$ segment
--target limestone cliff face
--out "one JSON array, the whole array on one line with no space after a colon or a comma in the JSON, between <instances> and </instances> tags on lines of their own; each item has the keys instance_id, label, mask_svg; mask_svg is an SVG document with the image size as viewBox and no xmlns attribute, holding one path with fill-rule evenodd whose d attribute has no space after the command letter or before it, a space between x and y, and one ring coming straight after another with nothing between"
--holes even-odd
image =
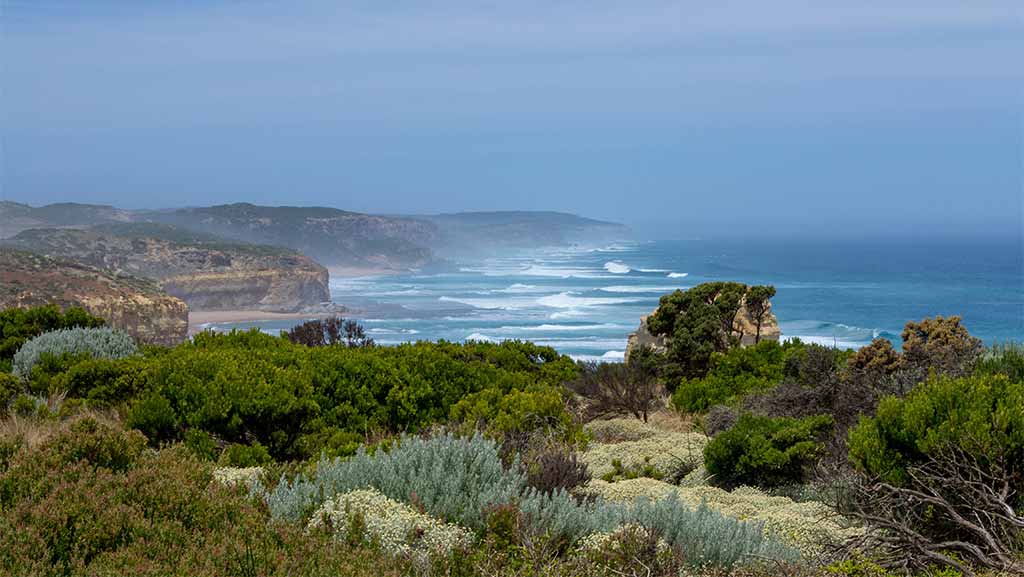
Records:
<instances>
[{"instance_id":1,"label":"limestone cliff face","mask_svg":"<svg viewBox=\"0 0 1024 577\"><path fill-rule=\"evenodd\" d=\"M167 294L157 285L151 281L125 275L116 275L88 266L6 248L0 250L0 308L27 307L56 304L62 307L81 306L91 314L104 318L110 326L124 330L141 342L166 345L176 344L186 339L188 324L188 307L184 302Z\"/></svg>"},{"instance_id":2,"label":"limestone cliff face","mask_svg":"<svg viewBox=\"0 0 1024 577\"><path fill-rule=\"evenodd\" d=\"M288 249L235 243L211 236L182 231L173 227L149 223L134 223L126 225L103 226L84 230L54 229L34 229L21 232L7 243L35 252L76 261L101 269L154 279L171 295L182 299L194 310L253 309L290 312L329 301L328 271L310 258Z\"/></svg>"},{"instance_id":3,"label":"limestone cliff face","mask_svg":"<svg viewBox=\"0 0 1024 577\"><path fill-rule=\"evenodd\" d=\"M671 340L664 336L652 334L647 327L647 320L650 315L641 316L640 324L635 332L629 334L625 356L627 362L632 351L642 347L650 347L659 352L666 352ZM734 333L740 335L740 346L749 346L755 344L757 330L755 321L745 306L741 306L734 324ZM771 311L771 306L769 303L769 310L762 322L760 340L779 340L781 333L776 316Z\"/></svg>"}]
</instances>

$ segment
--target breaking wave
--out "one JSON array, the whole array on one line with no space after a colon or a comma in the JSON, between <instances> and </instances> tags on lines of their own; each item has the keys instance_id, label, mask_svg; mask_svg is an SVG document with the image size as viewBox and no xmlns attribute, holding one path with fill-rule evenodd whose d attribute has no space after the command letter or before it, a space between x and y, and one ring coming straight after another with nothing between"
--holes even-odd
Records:
<instances>
[{"instance_id":1,"label":"breaking wave","mask_svg":"<svg viewBox=\"0 0 1024 577\"><path fill-rule=\"evenodd\" d=\"M604 264L604 269L611 273L616 274L626 274L630 272L631 268L627 265L619 261L609 261Z\"/></svg>"}]
</instances>

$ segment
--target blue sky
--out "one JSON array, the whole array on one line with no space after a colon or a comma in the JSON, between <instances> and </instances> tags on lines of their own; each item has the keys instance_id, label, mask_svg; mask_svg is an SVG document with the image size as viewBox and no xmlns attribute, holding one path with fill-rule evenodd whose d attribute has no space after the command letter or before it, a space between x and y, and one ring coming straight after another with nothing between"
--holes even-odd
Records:
<instances>
[{"instance_id":1,"label":"blue sky","mask_svg":"<svg viewBox=\"0 0 1024 577\"><path fill-rule=\"evenodd\" d=\"M405 213L503 209L551 209L628 222L670 236L724 234L1020 234L1024 169L1024 9L1019 2L923 0L878 2L819 1L731 2L600 1L428 2L100 1L0 0L0 164L0 197L35 204L69 200L153 208L241 201L271 204L318 204L368 212Z\"/></svg>"}]
</instances>

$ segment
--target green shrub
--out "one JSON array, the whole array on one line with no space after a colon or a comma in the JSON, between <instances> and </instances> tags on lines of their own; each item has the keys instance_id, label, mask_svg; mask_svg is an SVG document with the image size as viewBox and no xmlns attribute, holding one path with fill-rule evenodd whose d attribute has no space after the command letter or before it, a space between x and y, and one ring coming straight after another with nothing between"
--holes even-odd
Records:
<instances>
[{"instance_id":1,"label":"green shrub","mask_svg":"<svg viewBox=\"0 0 1024 577\"><path fill-rule=\"evenodd\" d=\"M14 376L7 373L0 372L0 414L9 404L22 390L21 384Z\"/></svg>"},{"instance_id":2,"label":"green shrub","mask_svg":"<svg viewBox=\"0 0 1024 577\"><path fill-rule=\"evenodd\" d=\"M197 575L215 577L308 575L312 576L347 575L366 577L410 575L411 567L402 560L392 560L368 548L358 549L337 546L328 534L293 525L270 523L264 512L247 499L242 488L213 483L210 467L178 447L156 451L144 450L144 442L138 432L121 430L110 423L95 422L91 424L73 422L68 430L40 444L19 444L12 450L1 448L0 465L0 575L122 575L187 577ZM0 448L10 440L0 431Z\"/></svg>"},{"instance_id":3,"label":"green shrub","mask_svg":"<svg viewBox=\"0 0 1024 577\"><path fill-rule=\"evenodd\" d=\"M179 424L176 413L167 399L158 393L154 392L136 400L131 405L125 420L126 425L142 432L153 444L157 445L163 441L176 440L179 429Z\"/></svg>"},{"instance_id":4,"label":"green shrub","mask_svg":"<svg viewBox=\"0 0 1024 577\"><path fill-rule=\"evenodd\" d=\"M1024 383L1012 381L1003 375L982 374L963 378L936 377L914 388L905 398L890 397L881 400L875 418L864 418L850 434L850 458L858 469L897 485L908 482L908 467L923 464L942 450L952 448L964 451L990 464L1000 457L1017 466L1024 475Z\"/></svg>"},{"instance_id":5,"label":"green shrub","mask_svg":"<svg viewBox=\"0 0 1024 577\"><path fill-rule=\"evenodd\" d=\"M62 313L56 304L26 309L13 308L0 311L0 360L10 360L26 341L34 337L47 332L75 327L98 327L104 324L103 319L90 315L80 308L73 307Z\"/></svg>"},{"instance_id":6,"label":"green shrub","mask_svg":"<svg viewBox=\"0 0 1024 577\"><path fill-rule=\"evenodd\" d=\"M978 363L976 370L979 374L1002 374L1014 382L1024 382L1024 345L1013 343L999 345L997 343L984 353Z\"/></svg>"},{"instance_id":7,"label":"green shrub","mask_svg":"<svg viewBox=\"0 0 1024 577\"><path fill-rule=\"evenodd\" d=\"M803 482L805 469L821 455L822 445L818 440L832 427L832 418L826 414L799 419L782 417L775 418L758 416L748 413L741 416L732 428L714 437L704 449L705 465L713 483L728 488L744 485L767 487L775 487Z\"/></svg>"},{"instance_id":8,"label":"green shrub","mask_svg":"<svg viewBox=\"0 0 1024 577\"><path fill-rule=\"evenodd\" d=\"M184 439L184 444L195 456L204 461L215 461L218 457L218 448L216 442L210 434L204 431L196 429L191 429L185 432Z\"/></svg>"},{"instance_id":9,"label":"green shrub","mask_svg":"<svg viewBox=\"0 0 1024 577\"><path fill-rule=\"evenodd\" d=\"M38 405L35 397L24 393L20 394L16 395L10 405L10 410L13 414L24 417L35 415Z\"/></svg>"},{"instance_id":10,"label":"green shrub","mask_svg":"<svg viewBox=\"0 0 1024 577\"><path fill-rule=\"evenodd\" d=\"M768 340L751 347L736 347L727 352L712 355L708 374L702 378L682 379L672 397L672 403L679 410L689 412L703 412L715 405L731 403L747 393L765 390L779 383L783 378L786 365L803 354L805 346L798 341L782 343Z\"/></svg>"},{"instance_id":11,"label":"green shrub","mask_svg":"<svg viewBox=\"0 0 1024 577\"><path fill-rule=\"evenodd\" d=\"M12 358L13 373L20 378L27 379L35 366L43 356L51 355L58 358L68 355L73 356L86 355L92 358L123 358L136 354L138 350L133 340L127 333L103 327L87 328L78 327L69 329L61 329L42 334L26 342Z\"/></svg>"},{"instance_id":12,"label":"green shrub","mask_svg":"<svg viewBox=\"0 0 1024 577\"><path fill-rule=\"evenodd\" d=\"M265 447L257 443L250 445L233 444L226 447L219 460L219 465L223 466L232 467L244 468L261 466L270 463L272 459Z\"/></svg>"},{"instance_id":13,"label":"green shrub","mask_svg":"<svg viewBox=\"0 0 1024 577\"><path fill-rule=\"evenodd\" d=\"M197 335L193 341L147 358L128 384L102 385L110 390L150 391L166 400L159 414L175 417L157 420L172 427L143 429L153 442L178 440L182 429L201 429L229 443L261 443L275 459L299 459L317 456L321 451L347 457L367 435L400 431L413 432L450 419L457 404L466 401L453 413L475 425L479 419L495 431L569 423L558 385L576 373L575 363L547 348L521 343L420 343L389 347L350 348L342 347L306 347L255 331L216 335L208 333ZM133 413L131 423L153 422ZM107 397L90 390L86 395Z\"/></svg>"}]
</instances>

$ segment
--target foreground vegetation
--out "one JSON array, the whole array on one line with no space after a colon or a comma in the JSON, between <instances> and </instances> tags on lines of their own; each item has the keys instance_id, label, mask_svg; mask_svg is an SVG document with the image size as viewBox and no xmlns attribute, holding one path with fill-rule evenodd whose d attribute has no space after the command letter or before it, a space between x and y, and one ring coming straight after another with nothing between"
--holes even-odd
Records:
<instances>
[{"instance_id":1,"label":"foreground vegetation","mask_svg":"<svg viewBox=\"0 0 1024 577\"><path fill-rule=\"evenodd\" d=\"M908 323L901 351L881 340L855 353L806 344L764 341L742 349L724 322L707 323L720 307L675 294L658 322L681 334L695 321L715 342L699 347L699 330L684 346L708 353L699 363L682 363L681 350L644 351L629 365L586 365L529 343L426 343L376 348L355 323L313 321L277 337L255 332L205 333L176 348L137 347L81 311L50 308L0 312L0 402L7 410L0 424L0 574L25 575L429 575L831 575L960 574L1021 571L1024 560L1024 350L1007 345L985 350L954 318ZM719 282L712 292L742 294Z\"/></svg>"}]
</instances>

